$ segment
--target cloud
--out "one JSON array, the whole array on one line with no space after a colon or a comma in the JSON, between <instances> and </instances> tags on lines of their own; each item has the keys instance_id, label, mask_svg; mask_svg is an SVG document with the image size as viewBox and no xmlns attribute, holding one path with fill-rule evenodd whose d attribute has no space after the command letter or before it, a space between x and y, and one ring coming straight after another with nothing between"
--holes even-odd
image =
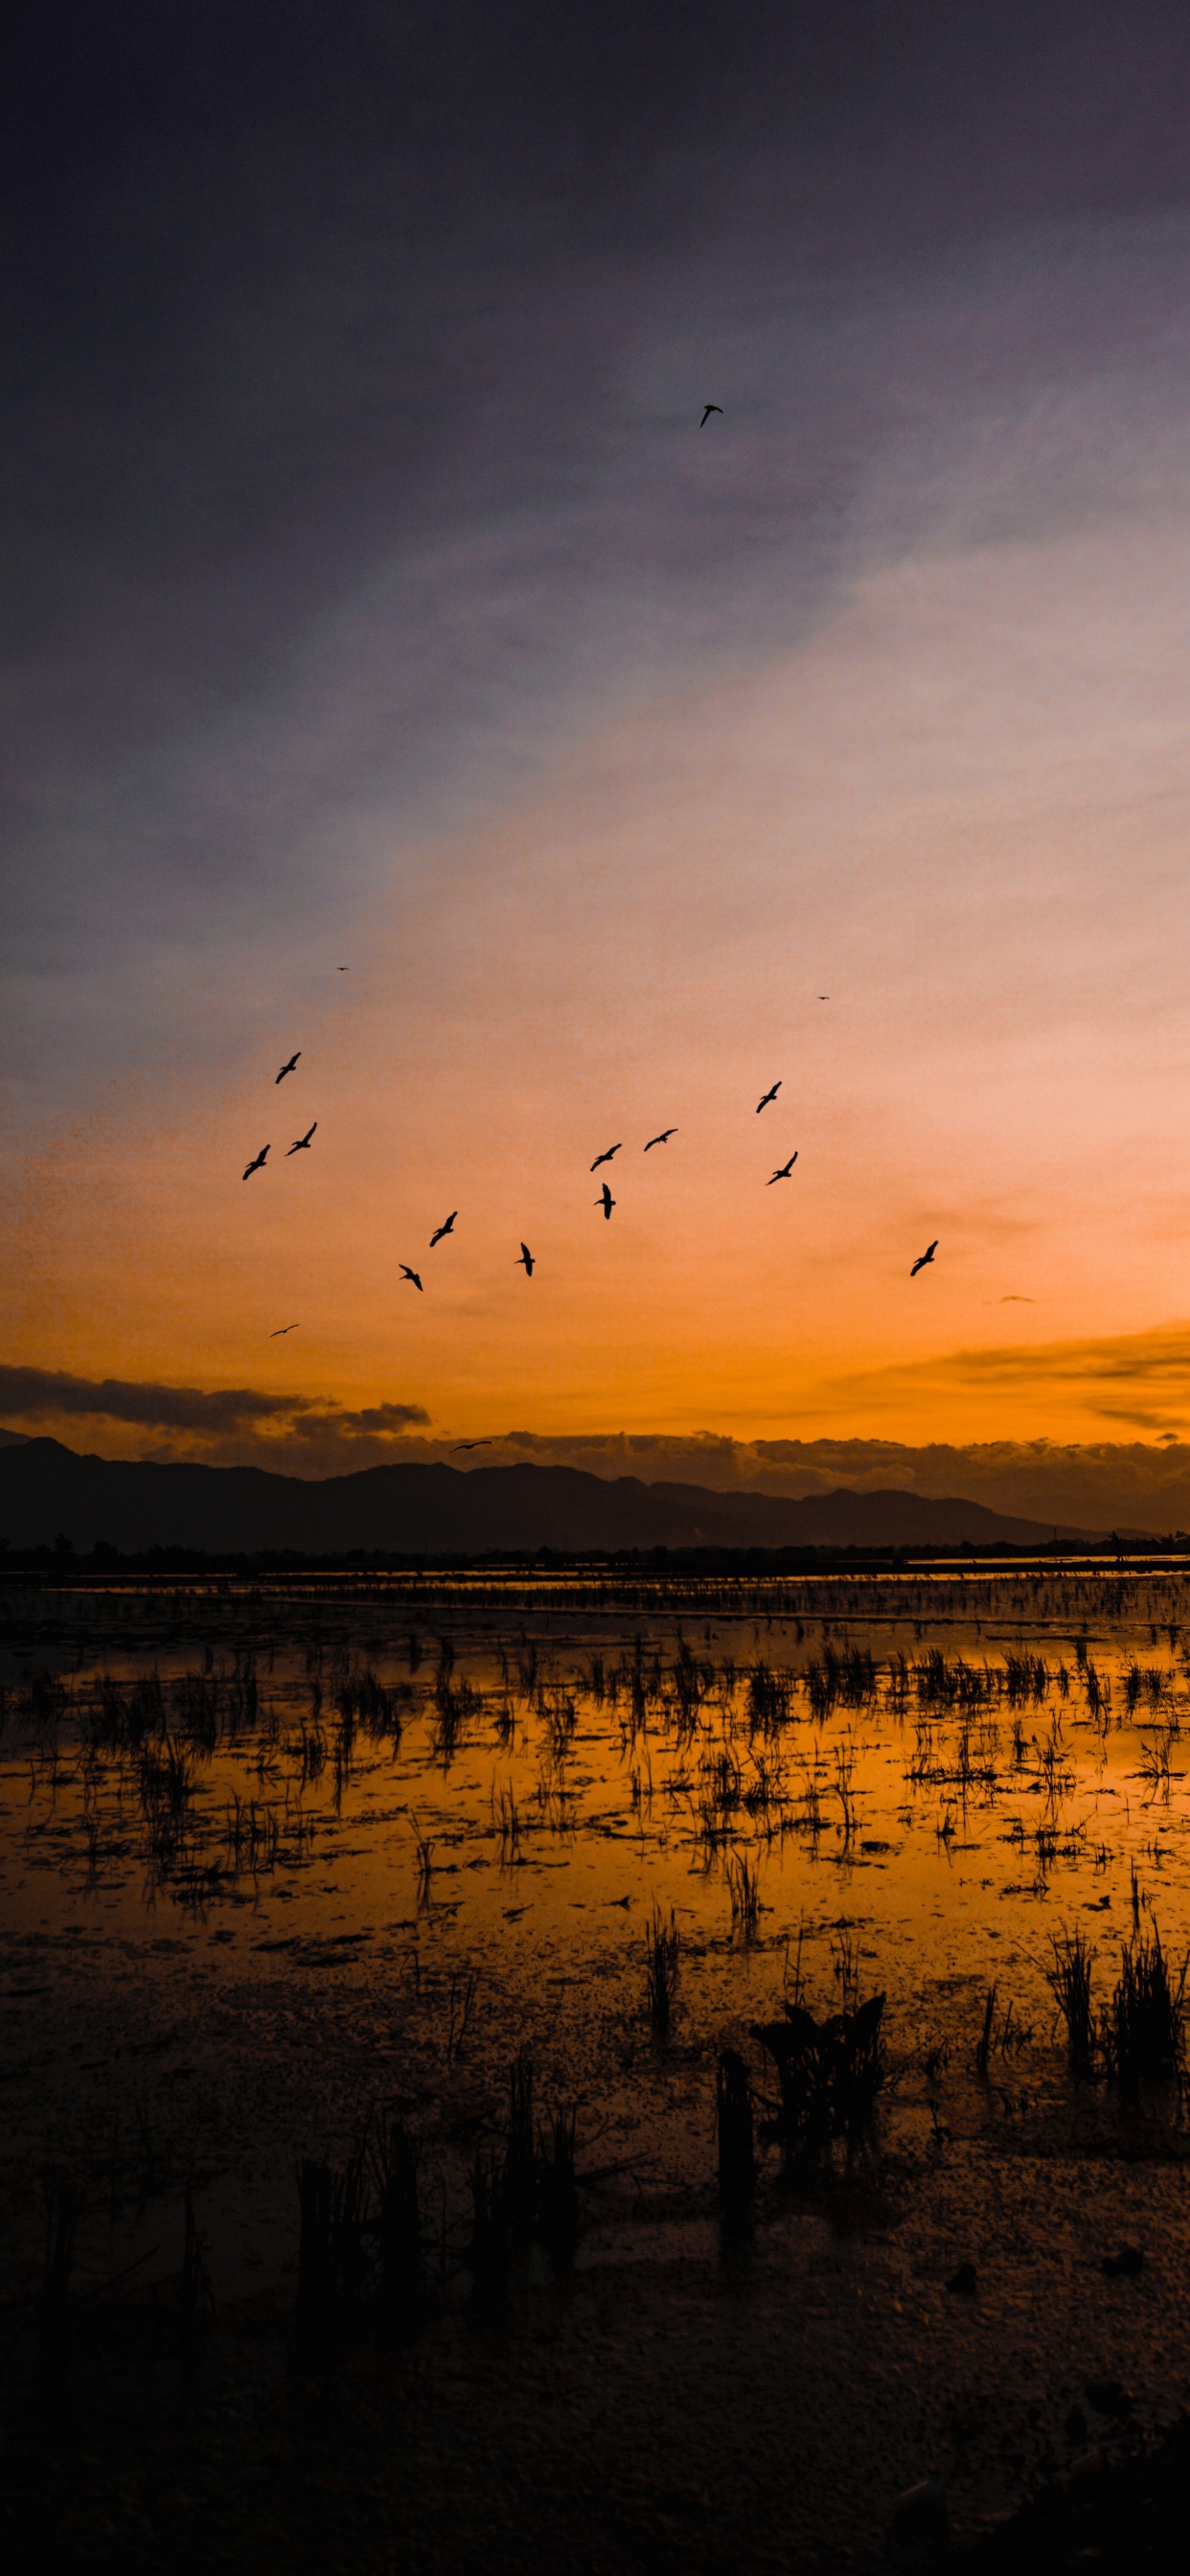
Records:
<instances>
[{"instance_id":1,"label":"cloud","mask_svg":"<svg viewBox=\"0 0 1190 2576\"><path fill-rule=\"evenodd\" d=\"M1049 1388L1084 1389L1089 1410L1104 1410L1095 1400L1099 1390L1167 1387L1190 1395L1190 1326L1180 1322L1136 1334L961 1350L861 1373L834 1381L834 1391L860 1402L886 1403L923 1390L995 1389L1005 1393L1026 1392L1041 1401Z\"/></svg>"},{"instance_id":2,"label":"cloud","mask_svg":"<svg viewBox=\"0 0 1190 2576\"><path fill-rule=\"evenodd\" d=\"M270 1393L246 1388L206 1390L116 1379L90 1380L64 1372L0 1364L0 1413L12 1419L69 1423L89 1416L142 1428L189 1432L206 1443L244 1434L258 1443L262 1426L307 1440L328 1437L348 1443L359 1436L390 1437L431 1421L420 1405L390 1402L356 1412L299 1393Z\"/></svg>"}]
</instances>

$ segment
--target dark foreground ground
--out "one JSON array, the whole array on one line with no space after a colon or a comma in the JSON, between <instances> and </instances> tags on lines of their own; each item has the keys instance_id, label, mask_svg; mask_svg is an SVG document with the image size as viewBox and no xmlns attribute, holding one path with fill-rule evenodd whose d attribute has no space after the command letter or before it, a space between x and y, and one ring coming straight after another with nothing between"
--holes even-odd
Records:
<instances>
[{"instance_id":1,"label":"dark foreground ground","mask_svg":"<svg viewBox=\"0 0 1190 2576\"><path fill-rule=\"evenodd\" d=\"M830 2204L771 2203L750 2247L726 2249L709 2214L637 2215L638 2251L593 2228L571 2279L551 2281L536 2251L515 2268L506 2322L482 2322L461 2292L429 2293L426 2324L411 2346L387 2351L366 2321L315 2353L294 2338L292 2285L211 2313L202 2338L183 2350L177 2282L80 2300L68 2322L70 2345L38 2338L34 2314L9 2313L3 2422L5 2520L13 2568L143 2572L318 2570L320 2576L467 2576L482 2569L626 2576L626 2571L851 2570L935 2565L1120 2570L1182 2563L1190 2445L1167 2395L1184 2367L1183 2264L1161 2256L1162 2221L1185 2197L1181 2164L1074 2171L1059 2160L1012 2159L971 2220L972 2171L960 2153L926 2208L897 2206L895 2174L842 2189ZM1047 2224L1082 2197L1087 2259L1046 2253ZM1105 2276L1098 2244L1148 2236L1139 2275ZM948 2290L951 2258L965 2245L976 2264L975 2293ZM938 2489L896 2526L897 2499L924 2477Z\"/></svg>"}]
</instances>

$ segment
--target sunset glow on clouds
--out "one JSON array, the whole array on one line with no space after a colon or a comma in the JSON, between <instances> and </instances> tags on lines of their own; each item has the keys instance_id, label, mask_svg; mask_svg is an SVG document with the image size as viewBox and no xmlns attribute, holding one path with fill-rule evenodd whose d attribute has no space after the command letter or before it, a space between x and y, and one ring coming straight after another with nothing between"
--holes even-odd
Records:
<instances>
[{"instance_id":1,"label":"sunset glow on clouds","mask_svg":"<svg viewBox=\"0 0 1190 2576\"><path fill-rule=\"evenodd\" d=\"M287 1442L298 1473L406 1441L527 1430L546 1440L709 1433L734 1441L1155 1442L1190 1430L1185 851L1190 809L1190 207L1152 83L1185 100L1190 54L1158 11L1099 67L1069 20L1064 80L1026 94L977 79L988 14L971 11L968 56L926 14L903 62L847 69L780 132L749 91L725 127L662 108L653 174L625 181L606 138L545 184L526 106L523 151L446 187L446 158L335 130L321 199L297 187L303 104L253 185L254 128L167 171L151 153L91 170L94 265L81 311L62 289L52 353L35 327L18 443L30 492L26 615L9 665L20 735L7 882L4 1359L10 1368L209 1395L210 1413L113 1411L30 1383L0 1419L117 1452ZM138 207L177 245L175 266L129 283L126 228ZM1094 140L1100 81L1122 102L1110 168ZM589 1164L619 1138L608 1225Z\"/></svg>"}]
</instances>

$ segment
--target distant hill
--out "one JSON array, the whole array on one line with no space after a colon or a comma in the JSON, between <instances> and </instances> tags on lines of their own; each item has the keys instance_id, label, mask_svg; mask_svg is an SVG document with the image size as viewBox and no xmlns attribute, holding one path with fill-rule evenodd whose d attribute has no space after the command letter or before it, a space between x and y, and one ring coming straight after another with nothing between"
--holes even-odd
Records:
<instances>
[{"instance_id":1,"label":"distant hill","mask_svg":"<svg viewBox=\"0 0 1190 2576\"><path fill-rule=\"evenodd\" d=\"M1041 1545L1053 1540L1053 1525L1008 1517L960 1498L928 1498L898 1490L858 1493L847 1489L797 1500L619 1478L613 1482L576 1469L528 1464L460 1470L444 1464L389 1465L315 1482L254 1468L111 1461L75 1453L52 1439L38 1438L0 1446L0 1537L15 1549L50 1544L64 1531L81 1554L100 1540L131 1554L159 1545L229 1553L281 1550L336 1554L354 1549L467 1554L503 1549L758 1548L983 1544ZM1088 1533L1062 1529L1057 1536L1076 1541Z\"/></svg>"}]
</instances>

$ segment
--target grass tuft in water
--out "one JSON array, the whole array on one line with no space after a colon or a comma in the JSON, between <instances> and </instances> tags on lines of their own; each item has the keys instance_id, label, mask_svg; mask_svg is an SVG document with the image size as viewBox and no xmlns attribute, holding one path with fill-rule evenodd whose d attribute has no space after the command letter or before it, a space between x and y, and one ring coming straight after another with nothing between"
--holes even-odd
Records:
<instances>
[{"instance_id":1,"label":"grass tuft in water","mask_svg":"<svg viewBox=\"0 0 1190 2576\"><path fill-rule=\"evenodd\" d=\"M1126 2103L1137 2103L1142 2083L1170 2084L1179 2078L1184 2054L1186 1959L1174 1982L1155 1926L1151 1940L1136 1933L1121 1954L1121 1974L1103 2021L1101 2039L1108 2075Z\"/></svg>"},{"instance_id":2,"label":"grass tuft in water","mask_svg":"<svg viewBox=\"0 0 1190 2576\"><path fill-rule=\"evenodd\" d=\"M724 1870L730 1901L733 1934L737 1929L746 1941L756 1937L760 1907L760 1884L758 1868L749 1862L746 1852L738 1851L726 1860Z\"/></svg>"},{"instance_id":3,"label":"grass tuft in water","mask_svg":"<svg viewBox=\"0 0 1190 2576\"><path fill-rule=\"evenodd\" d=\"M781 2110L777 2130L786 2153L797 2165L825 2162L835 2141L843 2141L849 2159L872 2135L877 2097L885 2081L886 2065L882 2035L883 1993L852 2010L840 2012L818 2023L800 2003L784 2003L785 2021L751 2026L751 2034L776 2062L781 2092Z\"/></svg>"},{"instance_id":4,"label":"grass tuft in water","mask_svg":"<svg viewBox=\"0 0 1190 2576\"><path fill-rule=\"evenodd\" d=\"M1092 1999L1092 1971L1096 1953L1080 1929L1071 1934L1065 1931L1053 1940L1053 1966L1045 1974L1065 2027L1070 2070L1076 2081L1089 2077L1094 2070L1097 2042Z\"/></svg>"},{"instance_id":5,"label":"grass tuft in water","mask_svg":"<svg viewBox=\"0 0 1190 2576\"><path fill-rule=\"evenodd\" d=\"M659 1907L655 1907L652 1922L646 1929L646 2004L653 2031L659 2039L665 2038L670 2030L680 1975L680 1937L673 1909L666 1927Z\"/></svg>"}]
</instances>

